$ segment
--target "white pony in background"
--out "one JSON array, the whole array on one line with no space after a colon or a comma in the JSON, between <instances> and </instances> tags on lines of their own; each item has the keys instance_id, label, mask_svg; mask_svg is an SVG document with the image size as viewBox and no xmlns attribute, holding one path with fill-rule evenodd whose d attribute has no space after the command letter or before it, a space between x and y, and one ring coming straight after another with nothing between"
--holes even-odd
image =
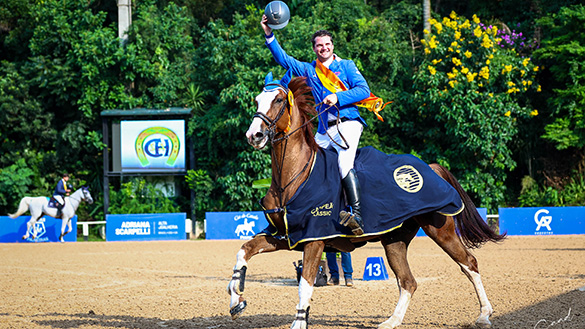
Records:
<instances>
[{"instance_id":1,"label":"white pony in background","mask_svg":"<svg viewBox=\"0 0 585 329\"><path fill-rule=\"evenodd\" d=\"M21 239L27 239L28 237L32 226L32 238L36 239L37 233L35 224L40 217L44 214L52 217L57 218L57 209L49 206L49 198L45 197L24 197L20 202L18 210L13 214L9 214L9 217L14 219L28 211L31 213L31 217L27 224L27 232ZM65 205L62 210L62 222L61 233L59 239L61 242L65 242L63 238L66 234L72 231L71 219L75 214L81 201L85 201L92 205L93 200L88 187L82 187L68 197L65 197ZM66 225L69 229L65 232Z\"/></svg>"}]
</instances>

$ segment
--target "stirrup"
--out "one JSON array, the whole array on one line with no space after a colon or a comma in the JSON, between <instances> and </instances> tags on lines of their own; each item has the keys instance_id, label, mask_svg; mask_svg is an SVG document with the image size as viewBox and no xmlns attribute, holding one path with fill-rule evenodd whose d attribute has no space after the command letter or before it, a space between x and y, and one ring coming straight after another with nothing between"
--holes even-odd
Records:
<instances>
[{"instance_id":1,"label":"stirrup","mask_svg":"<svg viewBox=\"0 0 585 329\"><path fill-rule=\"evenodd\" d=\"M340 213L340 224L347 227L353 231L351 232L355 235L363 235L364 233L362 220L358 217L344 210L343 209Z\"/></svg>"}]
</instances>

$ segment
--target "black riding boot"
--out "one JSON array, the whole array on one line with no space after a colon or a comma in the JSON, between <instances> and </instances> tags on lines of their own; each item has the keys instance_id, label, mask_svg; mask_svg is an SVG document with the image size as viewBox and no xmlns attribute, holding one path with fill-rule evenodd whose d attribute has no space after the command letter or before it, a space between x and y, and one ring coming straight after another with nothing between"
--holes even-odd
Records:
<instances>
[{"instance_id":1,"label":"black riding boot","mask_svg":"<svg viewBox=\"0 0 585 329\"><path fill-rule=\"evenodd\" d=\"M62 216L62 210L64 206L62 205L58 202L56 202L57 212L56 218L61 218Z\"/></svg>"},{"instance_id":2,"label":"black riding boot","mask_svg":"<svg viewBox=\"0 0 585 329\"><path fill-rule=\"evenodd\" d=\"M340 224L349 227L355 235L361 235L364 233L363 228L363 222L361 216L361 204L360 200L361 190L357 175L353 169L351 169L346 177L342 179L342 185L346 195L348 203L351 207L351 214L344 210L340 211Z\"/></svg>"}]
</instances>

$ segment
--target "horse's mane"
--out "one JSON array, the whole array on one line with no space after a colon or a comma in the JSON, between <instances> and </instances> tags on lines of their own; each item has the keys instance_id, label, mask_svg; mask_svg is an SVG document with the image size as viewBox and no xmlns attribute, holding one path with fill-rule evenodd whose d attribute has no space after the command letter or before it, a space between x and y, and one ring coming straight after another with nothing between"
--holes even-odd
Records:
<instances>
[{"instance_id":1,"label":"horse's mane","mask_svg":"<svg viewBox=\"0 0 585 329\"><path fill-rule=\"evenodd\" d=\"M312 118L317 115L314 105L314 99L311 92L311 88L306 83L306 78L302 77L294 77L288 85L289 88L293 94L297 108L298 108L301 115L301 125L304 125L302 129L307 143L312 151L318 151L319 147L314 138L313 130L314 128Z\"/></svg>"}]
</instances>

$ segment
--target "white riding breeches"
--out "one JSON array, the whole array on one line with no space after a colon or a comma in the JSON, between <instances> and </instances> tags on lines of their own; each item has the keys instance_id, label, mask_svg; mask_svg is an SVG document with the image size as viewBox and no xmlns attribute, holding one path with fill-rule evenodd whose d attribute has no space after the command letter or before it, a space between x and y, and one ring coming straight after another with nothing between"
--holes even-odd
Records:
<instances>
[{"instance_id":1,"label":"white riding breeches","mask_svg":"<svg viewBox=\"0 0 585 329\"><path fill-rule=\"evenodd\" d=\"M338 153L338 165L340 174L342 179L346 177L349 172L353 167L357 149L363 129L363 125L358 121L350 120L329 127L327 131L328 134L322 134L318 133L315 135L315 139L318 145L322 148L326 148L330 146L334 147ZM341 137L342 135L345 140L345 142ZM349 147L346 149L342 148L344 147Z\"/></svg>"},{"instance_id":2,"label":"white riding breeches","mask_svg":"<svg viewBox=\"0 0 585 329\"><path fill-rule=\"evenodd\" d=\"M60 195L53 195L53 198L62 205L64 205L64 200L62 196Z\"/></svg>"}]
</instances>

